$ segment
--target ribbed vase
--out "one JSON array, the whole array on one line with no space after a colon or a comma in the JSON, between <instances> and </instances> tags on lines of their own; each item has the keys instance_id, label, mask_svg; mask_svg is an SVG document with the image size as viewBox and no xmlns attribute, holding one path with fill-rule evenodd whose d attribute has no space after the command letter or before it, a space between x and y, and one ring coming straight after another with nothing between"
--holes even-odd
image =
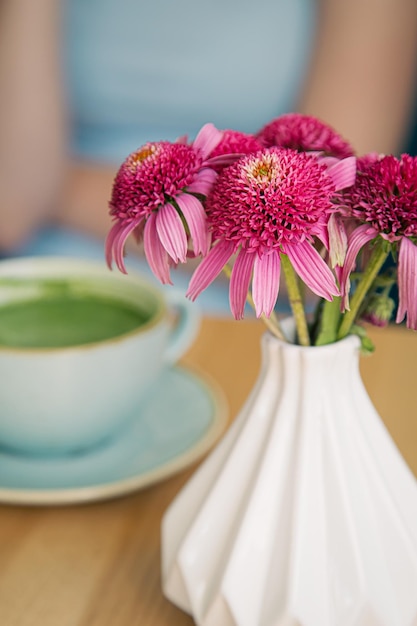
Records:
<instances>
[{"instance_id":1,"label":"ribbed vase","mask_svg":"<svg viewBox=\"0 0 417 626\"><path fill-rule=\"evenodd\" d=\"M171 504L163 519L162 532L163 587L166 597L191 615L199 626L417 626L417 483L381 421L363 385L359 370L359 342L355 336L327 346L308 348L287 344L266 333L262 339L262 368L251 395L221 441Z\"/></svg>"}]
</instances>

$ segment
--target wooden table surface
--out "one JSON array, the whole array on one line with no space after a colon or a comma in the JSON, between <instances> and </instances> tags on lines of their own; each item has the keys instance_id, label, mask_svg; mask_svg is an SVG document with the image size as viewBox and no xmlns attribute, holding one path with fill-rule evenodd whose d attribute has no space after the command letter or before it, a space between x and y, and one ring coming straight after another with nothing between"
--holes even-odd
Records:
<instances>
[{"instance_id":1,"label":"wooden table surface","mask_svg":"<svg viewBox=\"0 0 417 626\"><path fill-rule=\"evenodd\" d=\"M163 482L131 495L109 501L72 506L48 507L0 506L0 626L191 626L193 620L166 600L161 592L159 527L163 512L194 468L191 468ZM371 330L378 351L374 356L362 360L363 378L374 403L413 472L417 475L417 426L416 403L417 335L402 328ZM199 367L219 383L225 392L229 405L230 415L234 416L244 401L255 379L260 362L259 338L264 329L262 324L255 321L234 322L230 320L206 319L203 323L199 338L186 357L185 362Z\"/></svg>"}]
</instances>

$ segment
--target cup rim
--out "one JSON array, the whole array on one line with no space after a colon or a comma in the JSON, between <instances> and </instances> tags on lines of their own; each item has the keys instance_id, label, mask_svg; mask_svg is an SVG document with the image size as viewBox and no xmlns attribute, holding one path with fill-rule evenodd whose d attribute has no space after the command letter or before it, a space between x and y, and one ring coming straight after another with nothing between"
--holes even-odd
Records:
<instances>
[{"instance_id":1,"label":"cup rim","mask_svg":"<svg viewBox=\"0 0 417 626\"><path fill-rule=\"evenodd\" d=\"M108 268L105 263L101 263L95 260L72 257L64 257L52 256L34 256L9 258L0 260L0 283L2 277L13 273L14 270L30 267L32 275L48 277L61 277L69 276L73 273L80 272L81 277L91 278L95 275L117 281L129 280L130 284L143 288L155 298L156 308L150 319L133 330L109 338L87 343L64 346L36 347L0 346L0 355L7 353L18 354L24 354L30 356L39 354L87 351L100 347L105 347L115 344L119 344L147 332L158 325L164 318L168 309L166 301L162 293L137 270L130 270L128 275L112 273L112 269ZM20 276L28 276L22 270ZM46 274L42 274L42 269L48 270ZM67 267L67 272L63 271Z\"/></svg>"}]
</instances>

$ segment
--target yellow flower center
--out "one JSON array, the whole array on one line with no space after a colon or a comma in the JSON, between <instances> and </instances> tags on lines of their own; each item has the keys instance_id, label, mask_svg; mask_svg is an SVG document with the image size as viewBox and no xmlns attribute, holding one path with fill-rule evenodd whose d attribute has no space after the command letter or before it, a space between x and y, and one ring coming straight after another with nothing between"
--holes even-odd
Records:
<instances>
[{"instance_id":1,"label":"yellow flower center","mask_svg":"<svg viewBox=\"0 0 417 626\"><path fill-rule=\"evenodd\" d=\"M133 171L136 171L137 167L143 162L151 156L155 154L156 150L156 145L154 144L148 143L135 152L130 155L128 163L129 168Z\"/></svg>"},{"instance_id":2,"label":"yellow flower center","mask_svg":"<svg viewBox=\"0 0 417 626\"><path fill-rule=\"evenodd\" d=\"M244 171L248 179L263 184L268 184L281 178L280 173L281 168L275 154L268 154L250 160L244 167Z\"/></svg>"}]
</instances>

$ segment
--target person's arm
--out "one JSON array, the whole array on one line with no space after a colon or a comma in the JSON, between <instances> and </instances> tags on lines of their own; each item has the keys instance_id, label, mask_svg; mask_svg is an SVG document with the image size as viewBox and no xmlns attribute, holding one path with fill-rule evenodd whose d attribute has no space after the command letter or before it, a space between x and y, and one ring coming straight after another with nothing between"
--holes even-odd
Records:
<instances>
[{"instance_id":1,"label":"person's arm","mask_svg":"<svg viewBox=\"0 0 417 626\"><path fill-rule=\"evenodd\" d=\"M396 153L402 148L412 112L413 91L417 85L417 0L321 0L315 51L300 104L299 111L318 116L343 134L354 146L359 154L374 151L387 154Z\"/></svg>"},{"instance_id":2,"label":"person's arm","mask_svg":"<svg viewBox=\"0 0 417 626\"><path fill-rule=\"evenodd\" d=\"M1 0L0 5L0 244L0 250L7 250L22 242L54 209L54 205L63 176L65 161L65 130L63 98L61 83L59 28L59 0Z\"/></svg>"}]
</instances>

